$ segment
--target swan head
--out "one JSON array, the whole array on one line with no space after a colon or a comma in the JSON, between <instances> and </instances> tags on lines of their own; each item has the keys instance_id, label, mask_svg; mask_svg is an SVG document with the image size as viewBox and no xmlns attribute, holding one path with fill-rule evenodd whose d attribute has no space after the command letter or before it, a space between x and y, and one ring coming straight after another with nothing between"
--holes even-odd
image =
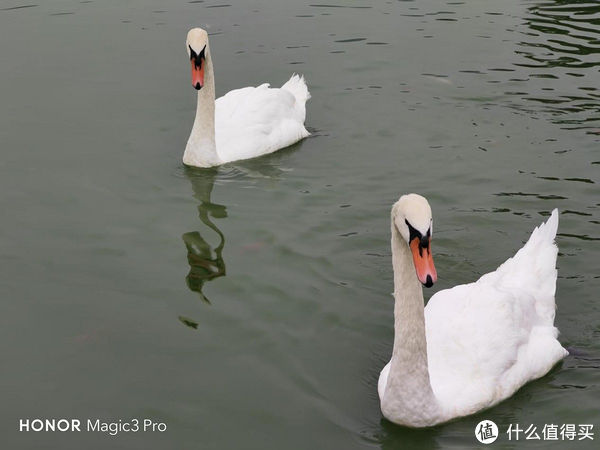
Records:
<instances>
[{"instance_id":1,"label":"swan head","mask_svg":"<svg viewBox=\"0 0 600 450\"><path fill-rule=\"evenodd\" d=\"M432 215L430 206L427 200L423 197L417 194L408 194L401 197L392 208L392 221L401 236L410 248L417 277L422 284L427 287L431 287L437 280L437 273L434 265L431 246L432 230Z\"/></svg>"},{"instance_id":2,"label":"swan head","mask_svg":"<svg viewBox=\"0 0 600 450\"><path fill-rule=\"evenodd\" d=\"M191 64L192 80L192 85L196 90L200 90L204 85L204 76L206 63L206 59L208 51L208 33L204 30L200 28L193 28L188 32L186 42L186 47Z\"/></svg>"}]
</instances>

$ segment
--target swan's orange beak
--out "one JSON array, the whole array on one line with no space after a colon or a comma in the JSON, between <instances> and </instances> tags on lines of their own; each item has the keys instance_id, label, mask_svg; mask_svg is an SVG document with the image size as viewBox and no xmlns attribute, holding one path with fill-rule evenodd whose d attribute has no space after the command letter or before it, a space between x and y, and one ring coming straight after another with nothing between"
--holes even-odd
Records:
<instances>
[{"instance_id":1,"label":"swan's orange beak","mask_svg":"<svg viewBox=\"0 0 600 450\"><path fill-rule=\"evenodd\" d=\"M431 237L429 235L421 240L415 236L410 242L410 247L417 276L420 282L426 287L431 287L437 280L437 273L433 261L431 249Z\"/></svg>"},{"instance_id":2,"label":"swan's orange beak","mask_svg":"<svg viewBox=\"0 0 600 450\"><path fill-rule=\"evenodd\" d=\"M201 58L199 66L196 59L191 59L191 63L192 83L193 87L197 90L200 90L204 85L204 72L205 60Z\"/></svg>"},{"instance_id":3,"label":"swan's orange beak","mask_svg":"<svg viewBox=\"0 0 600 450\"><path fill-rule=\"evenodd\" d=\"M204 74L206 62L206 46L197 54L191 46L192 45L188 45L189 49L189 53L191 65L192 85L196 90L200 90L204 85Z\"/></svg>"}]
</instances>

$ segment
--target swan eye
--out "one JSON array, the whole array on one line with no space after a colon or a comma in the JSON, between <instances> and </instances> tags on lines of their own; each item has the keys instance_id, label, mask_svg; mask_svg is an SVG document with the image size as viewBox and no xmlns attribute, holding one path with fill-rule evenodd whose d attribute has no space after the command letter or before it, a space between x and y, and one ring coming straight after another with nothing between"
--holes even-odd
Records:
<instances>
[{"instance_id":1,"label":"swan eye","mask_svg":"<svg viewBox=\"0 0 600 450\"><path fill-rule=\"evenodd\" d=\"M422 253L422 249L428 249L430 241L431 233L431 228L429 228L427 232L424 236L409 223L407 219L404 220L409 229L409 242L413 242L413 239L417 239L419 243L419 253Z\"/></svg>"},{"instance_id":2,"label":"swan eye","mask_svg":"<svg viewBox=\"0 0 600 450\"><path fill-rule=\"evenodd\" d=\"M411 241L415 238L419 238L419 242L422 238L422 237L421 233L417 230L409 223L407 219L405 219L405 222L408 227L409 231L409 241Z\"/></svg>"},{"instance_id":3,"label":"swan eye","mask_svg":"<svg viewBox=\"0 0 600 450\"><path fill-rule=\"evenodd\" d=\"M194 51L190 45L188 43L188 45L190 52L190 60L194 62L194 66L197 68L200 68L202 64L202 61L205 60L205 52L206 46L203 47L202 51L198 54Z\"/></svg>"},{"instance_id":4,"label":"swan eye","mask_svg":"<svg viewBox=\"0 0 600 450\"><path fill-rule=\"evenodd\" d=\"M430 239L431 235L431 228L429 228L426 234L426 235L421 238L420 246L423 248L427 249L429 246Z\"/></svg>"}]
</instances>

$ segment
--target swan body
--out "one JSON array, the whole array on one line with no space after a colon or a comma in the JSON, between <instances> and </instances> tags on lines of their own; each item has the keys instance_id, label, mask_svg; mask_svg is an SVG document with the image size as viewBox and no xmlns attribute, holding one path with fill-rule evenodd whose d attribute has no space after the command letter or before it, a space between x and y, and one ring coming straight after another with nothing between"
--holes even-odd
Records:
<instances>
[{"instance_id":1,"label":"swan body","mask_svg":"<svg viewBox=\"0 0 600 450\"><path fill-rule=\"evenodd\" d=\"M305 103L311 97L303 77L295 74L280 88L272 88L266 83L256 87L249 87L233 90L215 101L214 76L207 34L203 29L195 28L188 33L187 46L192 68L192 84L198 91L198 100L195 121L183 157L183 162L187 165L202 167L210 167L234 161L258 157L291 145L309 135L304 125L306 113Z\"/></svg>"},{"instance_id":2,"label":"swan body","mask_svg":"<svg viewBox=\"0 0 600 450\"><path fill-rule=\"evenodd\" d=\"M425 277L423 271L431 271L435 282L435 268L419 267L418 253L411 258L409 246L412 234L431 234L431 216L425 198L411 194L401 198L392 211L392 246L394 263L395 301L395 336L393 357L380 373L378 389L383 414L390 420L403 425L416 427L431 426L487 408L509 397L527 382L545 375L554 365L568 354L557 340L558 330L554 327L557 247L554 242L558 225L558 210L554 210L547 222L535 229L525 245L495 271L484 275L475 282L440 291L433 295L424 309L421 284ZM402 227L413 227L414 233L408 235ZM431 252L430 245L423 248L423 255ZM415 212L419 205L424 212Z\"/></svg>"}]
</instances>

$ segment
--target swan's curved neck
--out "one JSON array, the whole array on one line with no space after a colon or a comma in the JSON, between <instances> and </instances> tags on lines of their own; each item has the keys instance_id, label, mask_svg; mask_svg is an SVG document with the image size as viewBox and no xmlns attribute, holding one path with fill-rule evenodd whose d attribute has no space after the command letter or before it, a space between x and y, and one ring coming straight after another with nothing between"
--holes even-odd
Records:
<instances>
[{"instance_id":1,"label":"swan's curved neck","mask_svg":"<svg viewBox=\"0 0 600 450\"><path fill-rule=\"evenodd\" d=\"M440 413L439 406L431 387L428 367L426 333L424 315L424 303L422 287L417 277L409 247L401 236L392 219L392 254L394 275L395 319L395 336L390 371L381 405L382 411L387 418L397 423L413 426L426 426L435 423Z\"/></svg>"},{"instance_id":2,"label":"swan's curved neck","mask_svg":"<svg viewBox=\"0 0 600 450\"><path fill-rule=\"evenodd\" d=\"M200 167L211 167L220 164L221 161L217 153L215 137L215 91L213 67L209 48L207 43L206 48L206 54L204 80L204 86L198 91L197 100L197 107L195 121L184 153L183 160L184 164Z\"/></svg>"}]
</instances>

